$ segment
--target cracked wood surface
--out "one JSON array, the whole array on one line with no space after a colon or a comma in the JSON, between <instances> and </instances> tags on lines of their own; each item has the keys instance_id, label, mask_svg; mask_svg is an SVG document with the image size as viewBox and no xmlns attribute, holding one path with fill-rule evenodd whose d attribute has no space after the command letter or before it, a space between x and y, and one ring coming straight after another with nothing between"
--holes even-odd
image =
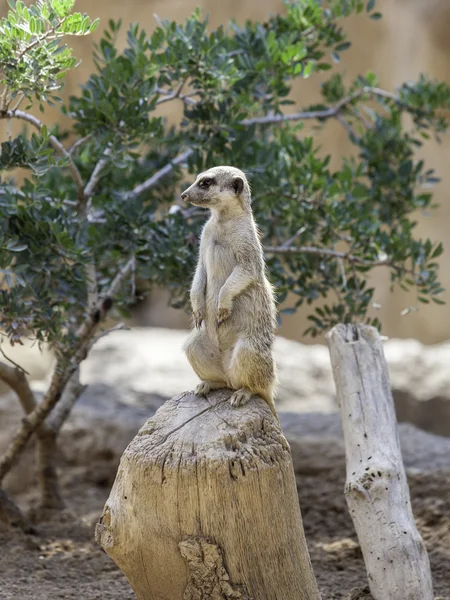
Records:
<instances>
[{"instance_id":1,"label":"cracked wood surface","mask_svg":"<svg viewBox=\"0 0 450 600\"><path fill-rule=\"evenodd\" d=\"M217 390L202 399L189 391L165 403L141 429L123 455L114 485L96 532L97 540L127 576L139 600L225 600L232 598L247 600L320 600L305 542L289 446L266 403L254 398L246 405L236 409L229 404L230 390Z\"/></svg>"},{"instance_id":2,"label":"cracked wood surface","mask_svg":"<svg viewBox=\"0 0 450 600\"><path fill-rule=\"evenodd\" d=\"M336 325L327 336L342 422L346 449L347 475L345 492L348 506L358 535L367 571L370 590L375 600L433 600L433 595L430 566L424 543L417 529L412 512L409 490L400 449L395 411L381 339L376 329L370 326Z\"/></svg>"}]
</instances>

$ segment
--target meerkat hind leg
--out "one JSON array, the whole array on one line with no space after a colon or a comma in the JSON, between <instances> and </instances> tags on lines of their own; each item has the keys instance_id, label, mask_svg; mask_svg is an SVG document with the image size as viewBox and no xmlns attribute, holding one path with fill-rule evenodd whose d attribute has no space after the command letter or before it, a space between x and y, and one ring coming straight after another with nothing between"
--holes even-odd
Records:
<instances>
[{"instance_id":1,"label":"meerkat hind leg","mask_svg":"<svg viewBox=\"0 0 450 600\"><path fill-rule=\"evenodd\" d=\"M243 387L238 390L234 392L230 398L230 402L233 407L237 407L242 406L248 402L255 394Z\"/></svg>"},{"instance_id":2,"label":"meerkat hind leg","mask_svg":"<svg viewBox=\"0 0 450 600\"><path fill-rule=\"evenodd\" d=\"M241 406L248 402L252 397L257 396L266 401L274 414L276 414L273 398L273 388L275 375L272 356L268 353L264 353L255 348L245 340L240 339L234 348L229 360L227 368L227 372L232 386L236 391L232 396L230 400L232 405L236 407Z\"/></svg>"},{"instance_id":3,"label":"meerkat hind leg","mask_svg":"<svg viewBox=\"0 0 450 600\"><path fill-rule=\"evenodd\" d=\"M196 388L195 395L205 396L212 390L227 387L225 375L221 364L219 352L209 338L204 328L200 330L194 330L188 338L184 345L184 350L189 361L195 372L202 381Z\"/></svg>"}]
</instances>

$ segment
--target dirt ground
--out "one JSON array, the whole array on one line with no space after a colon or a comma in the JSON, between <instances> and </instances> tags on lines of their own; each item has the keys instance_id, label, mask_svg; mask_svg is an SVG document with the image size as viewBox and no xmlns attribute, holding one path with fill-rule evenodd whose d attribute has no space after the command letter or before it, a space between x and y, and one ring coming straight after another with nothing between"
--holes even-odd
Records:
<instances>
[{"instance_id":1,"label":"dirt ground","mask_svg":"<svg viewBox=\"0 0 450 600\"><path fill-rule=\"evenodd\" d=\"M132 600L134 596L125 578L93 540L94 525L101 512L116 472L116 466L105 458L104 463L92 465L86 469L71 466L64 470L62 479L68 510L59 515L37 522L35 534L26 534L16 529L3 527L0 531L0 600L54 600L58 599L109 600ZM345 472L342 460L337 458L334 465L331 461L327 469L311 469L301 461L296 474L305 530L315 573L324 600L370 600L363 561L350 518L347 511L343 492ZM450 471L416 473L409 476L414 513L428 549L432 566L436 598L450 600ZM33 507L33 495L20 500Z\"/></svg>"}]
</instances>

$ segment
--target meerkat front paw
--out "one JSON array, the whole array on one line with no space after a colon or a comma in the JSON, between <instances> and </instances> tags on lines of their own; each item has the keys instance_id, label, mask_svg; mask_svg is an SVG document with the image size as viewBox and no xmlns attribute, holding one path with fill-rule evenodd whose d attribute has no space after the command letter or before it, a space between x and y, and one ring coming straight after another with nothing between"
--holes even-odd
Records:
<instances>
[{"instance_id":1,"label":"meerkat front paw","mask_svg":"<svg viewBox=\"0 0 450 600\"><path fill-rule=\"evenodd\" d=\"M252 398L253 394L245 388L241 388L233 393L230 399L230 402L233 407L237 407L242 406L248 402Z\"/></svg>"},{"instance_id":2,"label":"meerkat front paw","mask_svg":"<svg viewBox=\"0 0 450 600\"><path fill-rule=\"evenodd\" d=\"M217 311L216 320L217 327L218 327L231 316L231 310L230 308L220 307L220 305Z\"/></svg>"},{"instance_id":3,"label":"meerkat front paw","mask_svg":"<svg viewBox=\"0 0 450 600\"><path fill-rule=\"evenodd\" d=\"M209 392L213 390L218 389L225 387L225 383L207 380L202 382L197 386L195 390L195 394L199 396L206 396Z\"/></svg>"},{"instance_id":4,"label":"meerkat front paw","mask_svg":"<svg viewBox=\"0 0 450 600\"><path fill-rule=\"evenodd\" d=\"M196 310L193 310L193 316L195 327L198 329L200 329L205 317L205 310L202 308L200 308Z\"/></svg>"}]
</instances>

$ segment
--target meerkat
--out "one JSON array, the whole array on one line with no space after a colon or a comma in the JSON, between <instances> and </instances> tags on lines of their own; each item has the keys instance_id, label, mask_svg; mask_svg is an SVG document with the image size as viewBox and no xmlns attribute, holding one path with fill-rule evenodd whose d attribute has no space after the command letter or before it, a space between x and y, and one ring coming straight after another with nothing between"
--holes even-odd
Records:
<instances>
[{"instance_id":1,"label":"meerkat","mask_svg":"<svg viewBox=\"0 0 450 600\"><path fill-rule=\"evenodd\" d=\"M208 208L212 214L202 230L198 261L190 293L190 299L193 313L194 327L183 348L192 367L202 381L195 390L197 395L205 395L212 390L226 387L235 390L230 400L233 407L242 406L255 394L264 399L277 418L274 401L276 370L272 354L276 325L276 311L273 288L266 277L264 257L251 207L251 190L245 174L238 169L230 166L218 166L210 169L199 175L194 183L180 195L182 199L196 206Z\"/></svg>"}]
</instances>

